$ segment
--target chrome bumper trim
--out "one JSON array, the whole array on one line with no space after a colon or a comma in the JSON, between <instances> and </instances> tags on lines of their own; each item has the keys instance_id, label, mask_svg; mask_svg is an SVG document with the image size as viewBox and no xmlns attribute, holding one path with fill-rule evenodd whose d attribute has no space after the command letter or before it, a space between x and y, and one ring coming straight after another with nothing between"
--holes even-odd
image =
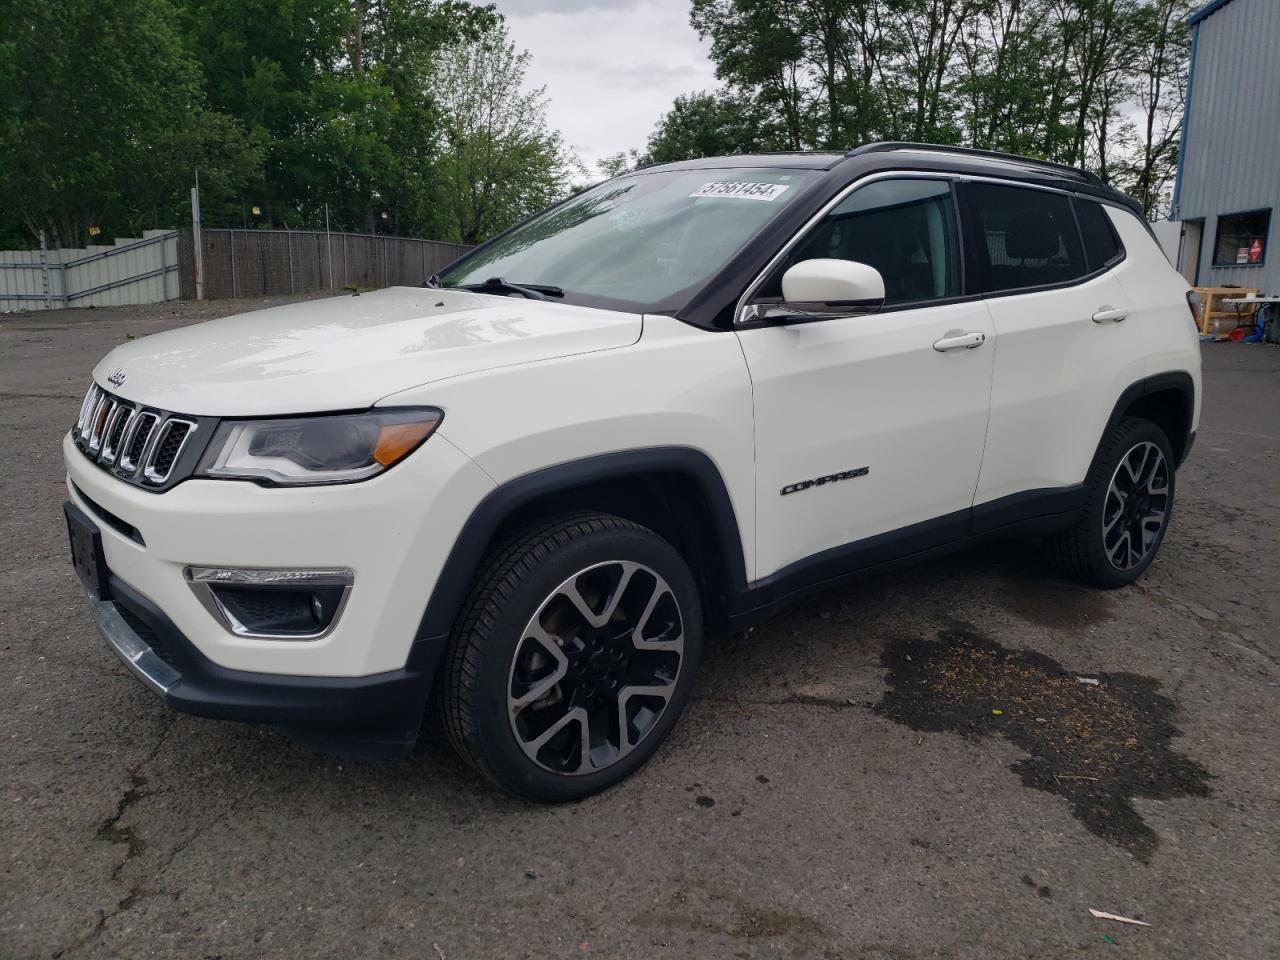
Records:
<instances>
[{"instance_id":1,"label":"chrome bumper trim","mask_svg":"<svg viewBox=\"0 0 1280 960\"><path fill-rule=\"evenodd\" d=\"M97 599L88 594L92 615L106 642L132 673L157 693L164 695L181 681L181 675L158 656L129 625L120 614L112 602Z\"/></svg>"},{"instance_id":2,"label":"chrome bumper trim","mask_svg":"<svg viewBox=\"0 0 1280 960\"><path fill-rule=\"evenodd\" d=\"M325 568L244 568L187 566L184 570L185 579L201 604L228 632L237 637L278 641L314 641L328 636L336 627L346 607L354 582L354 572L345 567ZM259 587L311 585L316 586L341 586L343 591L331 618L322 629L306 634L284 633L253 630L241 623L216 595L212 588L219 585Z\"/></svg>"}]
</instances>

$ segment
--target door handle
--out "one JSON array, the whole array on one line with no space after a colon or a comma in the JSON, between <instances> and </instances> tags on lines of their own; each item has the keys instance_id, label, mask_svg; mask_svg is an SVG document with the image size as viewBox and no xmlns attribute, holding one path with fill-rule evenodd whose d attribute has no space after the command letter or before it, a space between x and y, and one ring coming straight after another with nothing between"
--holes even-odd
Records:
<instances>
[{"instance_id":1,"label":"door handle","mask_svg":"<svg viewBox=\"0 0 1280 960\"><path fill-rule=\"evenodd\" d=\"M1117 323L1123 321L1127 316L1127 310L1118 308L1113 308L1108 305L1105 305L1092 315L1092 321L1099 324L1110 323Z\"/></svg>"},{"instance_id":2,"label":"door handle","mask_svg":"<svg viewBox=\"0 0 1280 960\"><path fill-rule=\"evenodd\" d=\"M982 345L986 339L986 333L979 331L974 331L963 333L951 333L933 344L933 349L939 352L945 352L963 349L973 349Z\"/></svg>"}]
</instances>

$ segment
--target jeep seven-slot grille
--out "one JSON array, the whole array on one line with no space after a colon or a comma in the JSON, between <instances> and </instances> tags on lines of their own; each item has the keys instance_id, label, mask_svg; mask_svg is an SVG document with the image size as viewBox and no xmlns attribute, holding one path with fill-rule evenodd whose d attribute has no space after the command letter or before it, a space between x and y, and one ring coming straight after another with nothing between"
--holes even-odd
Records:
<instances>
[{"instance_id":1,"label":"jeep seven-slot grille","mask_svg":"<svg viewBox=\"0 0 1280 960\"><path fill-rule=\"evenodd\" d=\"M199 426L199 420L141 406L110 394L93 384L86 395L72 435L81 452L100 467L131 483L155 489L163 488L180 478L175 471Z\"/></svg>"},{"instance_id":2,"label":"jeep seven-slot grille","mask_svg":"<svg viewBox=\"0 0 1280 960\"><path fill-rule=\"evenodd\" d=\"M170 419L161 428L161 438L156 446L156 451L152 459L152 466L148 468L149 472L153 472L160 478L167 478L171 470L191 428L189 423Z\"/></svg>"}]
</instances>

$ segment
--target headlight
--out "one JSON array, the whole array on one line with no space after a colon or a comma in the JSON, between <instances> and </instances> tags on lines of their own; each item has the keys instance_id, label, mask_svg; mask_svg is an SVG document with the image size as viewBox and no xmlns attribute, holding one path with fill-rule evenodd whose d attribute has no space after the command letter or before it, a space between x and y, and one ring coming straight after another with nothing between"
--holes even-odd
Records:
<instances>
[{"instance_id":1,"label":"headlight","mask_svg":"<svg viewBox=\"0 0 1280 960\"><path fill-rule=\"evenodd\" d=\"M432 408L376 410L354 415L322 415L287 419L224 421L219 425L196 471L196 477L247 479L281 485L349 483L367 479L395 465L425 441L442 421L442 411Z\"/></svg>"}]
</instances>

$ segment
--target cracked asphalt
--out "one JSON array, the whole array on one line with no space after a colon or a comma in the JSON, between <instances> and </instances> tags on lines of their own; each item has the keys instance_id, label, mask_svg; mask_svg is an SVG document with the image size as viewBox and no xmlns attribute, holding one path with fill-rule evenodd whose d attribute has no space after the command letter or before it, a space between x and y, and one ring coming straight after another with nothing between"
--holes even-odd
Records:
<instances>
[{"instance_id":1,"label":"cracked asphalt","mask_svg":"<svg viewBox=\"0 0 1280 960\"><path fill-rule=\"evenodd\" d=\"M1280 950L1280 354L1270 346L1207 345L1205 410L1194 455L1180 474L1175 520L1159 560L1138 586L1111 594L1082 589L1055 577L1033 544L998 543L817 596L746 636L712 641L695 698L670 743L629 783L573 807L528 807L498 794L433 742L398 762L351 762L307 753L274 731L172 715L124 670L96 635L66 554L59 438L74 418L93 363L122 339L261 304L218 302L0 317L0 523L5 587L0 599L0 958L542 958L553 957L806 958L1275 958ZM1145 928L1092 918L1089 907L1147 921Z\"/></svg>"}]
</instances>

